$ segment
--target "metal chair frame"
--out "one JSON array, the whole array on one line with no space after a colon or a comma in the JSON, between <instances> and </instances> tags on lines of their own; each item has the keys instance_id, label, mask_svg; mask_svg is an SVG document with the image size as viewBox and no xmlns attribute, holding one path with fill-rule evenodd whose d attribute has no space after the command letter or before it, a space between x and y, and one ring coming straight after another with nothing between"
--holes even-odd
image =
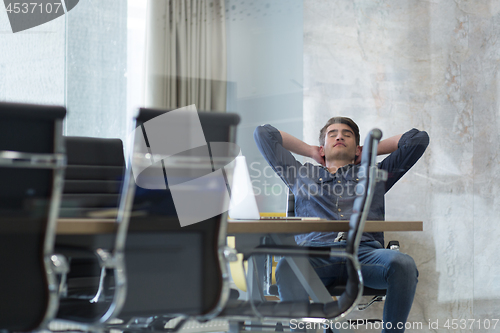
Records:
<instances>
[{"instance_id":1,"label":"metal chair frame","mask_svg":"<svg viewBox=\"0 0 500 333\"><path fill-rule=\"evenodd\" d=\"M125 302L127 290L127 283L124 252L126 239L129 223L132 204L135 191L135 184L133 180L132 171L131 167L125 168L124 177L116 221L118 225L113 247L111 251L106 249L98 248L96 252L101 270L99 289L96 295L90 302L93 303L98 301L103 288L102 282L105 276L101 273L109 268L113 270L115 279L113 300L105 313L94 321L88 322L84 320L80 321L57 318L58 322L65 323L72 326L77 326L79 330L90 331L98 331L103 329L105 324L117 316L120 312Z\"/></svg>"},{"instance_id":2,"label":"metal chair frame","mask_svg":"<svg viewBox=\"0 0 500 333\"><path fill-rule=\"evenodd\" d=\"M358 249L363 231L374 193L375 182L387 179L387 172L383 170L379 170L376 165L376 154L378 143L382 135L380 130L374 128L369 134L365 142L365 148L363 152L362 165L370 170L366 173L366 179L362 181L366 185L366 193L355 199L354 207L358 209L351 217L346 251L338 251L330 249L322 251L302 248L298 246L294 248L275 246L270 247L264 245L246 254L247 258L258 254L263 255L268 255L291 256L295 255L304 256L312 256L316 255L320 256L341 257L346 258L352 265L355 276L349 276L349 281L356 284L356 293L355 297L348 296L348 302L349 306L335 316L335 318L313 318L309 317L297 318L292 318L302 322L329 320L342 320L355 308L362 296L363 290L363 279L361 273L361 268L358 258ZM266 313L262 313L258 310L258 306L251 298L249 302L254 315L251 319L247 315L227 314L223 312L221 316L232 321L240 322L240 325L232 325L232 330L240 330L242 326L241 322L252 320L260 322L273 321L271 322L289 321L292 317L273 316ZM247 287L253 285L247 280Z\"/></svg>"},{"instance_id":3,"label":"metal chair frame","mask_svg":"<svg viewBox=\"0 0 500 333\"><path fill-rule=\"evenodd\" d=\"M57 312L59 303L57 275L67 272L68 266L64 257L54 253L54 245L58 213L61 200L61 196L63 184L64 170L66 163L66 158L64 152L62 138L62 119L56 119L54 129L54 149L55 153L44 154L13 151L0 151L0 168L52 169L54 173L52 185L52 189L48 212L48 217L44 240L43 253L43 260L48 286L48 303L44 317L37 329L46 329L51 320L54 318Z\"/></svg>"},{"instance_id":4,"label":"metal chair frame","mask_svg":"<svg viewBox=\"0 0 500 333\"><path fill-rule=\"evenodd\" d=\"M167 313L163 315L143 316L133 317L125 323L113 324L107 324L106 329L117 329L129 332L153 331L174 332L178 330L188 320L192 319L200 321L207 321L216 318L219 313L223 310L229 298L230 291L229 284L229 275L226 263L232 256L231 249L226 245L227 225L227 213L223 213L218 217L213 218L220 218L220 222L215 244L217 248L216 252L221 276L221 290L216 303L210 310L203 314L189 315L181 312L177 313ZM162 168L169 166L174 166L180 168L207 168L207 166L216 169L220 168L226 177L223 167L233 161L234 156L218 156L212 149L211 156L211 164L207 165L207 158L200 159L196 156L178 156L174 157L168 156L168 161L164 160L164 156L153 154L148 142L148 147L142 147L139 149L137 144L133 149L131 158L136 158L136 165L143 163L147 166L151 166L150 158L155 161L162 160ZM209 130L205 134L208 141L212 144L210 131L219 118L222 120L221 125L229 121L222 118L233 117L232 124L225 130L228 130L227 137L224 141L215 141L215 145L218 142L234 142L236 138L236 126L239 121L239 116L228 114L223 115L211 113L201 120L205 131L205 124ZM146 133L144 125L146 122L168 111L164 110L140 109L140 112L136 120L138 125L137 128L141 127L142 133ZM165 324L173 318L181 318L174 328L169 329L165 329ZM129 163L129 168L132 172L132 163ZM164 300L167 302L175 302L175 300ZM132 137L131 143L136 142ZM132 179L132 186L136 186ZM204 124L203 119L208 122ZM130 204L132 204L133 199L132 197Z\"/></svg>"}]
</instances>

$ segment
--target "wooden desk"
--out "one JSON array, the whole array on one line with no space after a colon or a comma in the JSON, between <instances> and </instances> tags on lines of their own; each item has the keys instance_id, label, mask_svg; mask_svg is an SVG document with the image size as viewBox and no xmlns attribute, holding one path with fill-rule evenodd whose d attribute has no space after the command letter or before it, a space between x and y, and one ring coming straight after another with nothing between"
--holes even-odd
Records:
<instances>
[{"instance_id":1,"label":"wooden desk","mask_svg":"<svg viewBox=\"0 0 500 333\"><path fill-rule=\"evenodd\" d=\"M336 232L349 230L349 221L330 220L310 221L284 220L274 220L232 220L228 221L228 234L253 233L294 233L296 234L312 232ZM401 231L423 231L423 221L366 221L364 232Z\"/></svg>"},{"instance_id":2,"label":"wooden desk","mask_svg":"<svg viewBox=\"0 0 500 333\"><path fill-rule=\"evenodd\" d=\"M306 233L315 231L320 232L329 232L348 231L348 221L327 221L323 220L319 221L275 220L238 220L238 221L228 221L228 234L281 233L289 233L294 234ZM89 234L112 233L116 231L116 224L114 219L91 219L84 218L76 219L67 218L63 219L59 219L57 225L57 234L65 235L72 234ZM367 221L364 232L397 231L423 231L423 221Z\"/></svg>"},{"instance_id":3,"label":"wooden desk","mask_svg":"<svg viewBox=\"0 0 500 333\"><path fill-rule=\"evenodd\" d=\"M101 219L79 218L65 218L63 219L58 219L57 224L56 233L59 235L86 235L99 234L112 233L116 232L117 225L114 219Z\"/></svg>"},{"instance_id":4,"label":"wooden desk","mask_svg":"<svg viewBox=\"0 0 500 333\"><path fill-rule=\"evenodd\" d=\"M323 220L317 221L277 220L247 220L229 221L227 231L229 235L235 235L235 246L238 251L243 252L250 250L260 243L261 236L270 235L275 244L295 245L293 234L307 233L315 231L328 232L349 231L349 221L327 221ZM57 235L92 235L115 233L117 225L114 219L59 219L57 225ZM423 231L423 221L366 221L365 232L398 231ZM308 276L307 287L311 297L316 301L326 302L331 299L329 293L316 275ZM292 260L295 266L294 271L301 272L308 272L310 265L306 258L296 258ZM257 292L261 286L254 285L251 297L258 300L261 295ZM249 278L249 283L254 284L258 282ZM252 269L250 264L250 276L253 276Z\"/></svg>"},{"instance_id":5,"label":"wooden desk","mask_svg":"<svg viewBox=\"0 0 500 333\"><path fill-rule=\"evenodd\" d=\"M249 252L262 242L262 237L268 236L273 243L279 245L296 245L294 235L303 233L316 232L336 232L349 230L349 221L327 220L312 221L284 220L233 220L229 221L227 233L234 236L234 245L238 252L244 253ZM313 300L319 302L326 303L331 300L331 296L317 275L310 273L313 271L307 258L301 257L287 258L289 264ZM366 221L364 232L405 231L423 231L423 221ZM254 257L254 265L249 265L245 281L252 286L249 297L256 301L263 301L260 292L263 288L259 279L254 279L254 270L258 269L257 276L264 276L264 272L260 271L265 265L263 256Z\"/></svg>"}]
</instances>

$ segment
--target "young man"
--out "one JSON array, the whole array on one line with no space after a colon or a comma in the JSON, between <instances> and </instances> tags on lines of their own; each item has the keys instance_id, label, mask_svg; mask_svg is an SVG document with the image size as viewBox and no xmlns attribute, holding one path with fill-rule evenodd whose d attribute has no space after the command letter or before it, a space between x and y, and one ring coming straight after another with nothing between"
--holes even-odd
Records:
<instances>
[{"instance_id":1,"label":"young man","mask_svg":"<svg viewBox=\"0 0 500 333\"><path fill-rule=\"evenodd\" d=\"M296 138L269 125L259 126L253 134L258 147L266 160L294 194L295 198L295 212L297 216L319 217L331 220L348 220L352 212L352 205L356 196L354 189L358 181L359 164L362 148L360 144L359 128L349 117L334 117L329 120L321 130L319 138L320 146L309 145ZM383 232L377 233L363 233L359 250L359 256L365 286L376 289L387 289L383 318L385 324L383 332L404 332L404 326L411 308L416 288L418 273L415 263L411 257L398 251L385 249ZM379 143L377 155L390 154L379 164L379 168L388 171L388 181L377 183L371 207L368 216L368 220L383 220L385 216L384 195L421 157L429 143L429 138L426 132L413 129L403 134L383 140ZM285 260L280 260L276 270L276 278L281 301L308 300L308 295ZM311 258L310 261L316 272L326 286L344 283L346 279L345 259L339 258L325 259ZM298 245L341 248L346 246L343 233L327 232L313 232L308 234L297 235L295 239ZM321 165L302 164L296 160L290 152L312 158Z\"/></svg>"}]
</instances>

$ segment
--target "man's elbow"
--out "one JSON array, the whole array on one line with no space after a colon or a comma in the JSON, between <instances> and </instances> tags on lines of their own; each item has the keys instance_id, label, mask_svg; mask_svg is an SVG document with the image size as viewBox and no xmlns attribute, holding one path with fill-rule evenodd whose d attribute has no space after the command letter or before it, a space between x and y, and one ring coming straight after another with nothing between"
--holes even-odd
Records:
<instances>
[{"instance_id":1,"label":"man's elbow","mask_svg":"<svg viewBox=\"0 0 500 333\"><path fill-rule=\"evenodd\" d=\"M428 133L425 131L421 131L418 133L419 139L419 145L420 145L425 149L427 148L430 142L430 139Z\"/></svg>"},{"instance_id":2,"label":"man's elbow","mask_svg":"<svg viewBox=\"0 0 500 333\"><path fill-rule=\"evenodd\" d=\"M255 142L260 142L262 137L265 135L266 131L264 127L264 125L260 125L255 129L253 134Z\"/></svg>"}]
</instances>

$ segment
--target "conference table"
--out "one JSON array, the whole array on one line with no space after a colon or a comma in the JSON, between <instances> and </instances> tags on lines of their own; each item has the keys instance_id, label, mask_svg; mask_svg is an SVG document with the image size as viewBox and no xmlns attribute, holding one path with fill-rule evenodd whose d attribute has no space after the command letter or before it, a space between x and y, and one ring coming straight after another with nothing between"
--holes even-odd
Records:
<instances>
[{"instance_id":1,"label":"conference table","mask_svg":"<svg viewBox=\"0 0 500 333\"><path fill-rule=\"evenodd\" d=\"M349 221L329 220L306 220L266 219L264 220L228 220L227 234L235 237L235 247L237 251L243 253L248 252L262 243L263 237L268 236L272 243L279 245L295 245L294 235L311 232L336 232L349 230ZM57 235L95 235L115 233L117 225L115 219L103 218L60 218L57 224ZM311 267L306 257L298 257L290 260L293 269L314 301L326 303L331 299L329 293L316 275L310 273ZM376 232L423 231L423 221L366 221L364 232ZM250 297L258 299L261 295L258 289L262 287L256 284L259 282L250 280L253 292ZM253 276L253 265L249 265L248 276ZM262 266L262 262L256 262L256 267ZM265 259L254 259L260 261Z\"/></svg>"},{"instance_id":2,"label":"conference table","mask_svg":"<svg viewBox=\"0 0 500 333\"><path fill-rule=\"evenodd\" d=\"M262 244L265 236L267 242L278 245L296 245L294 235L312 232L337 232L349 230L349 221L341 220L305 220L268 219L264 220L229 220L227 233L233 237L236 250L241 253L248 253L257 246ZM331 301L331 296L324 285L314 272L307 257L288 257L287 261L303 286L313 301L324 303ZM374 232L423 231L423 221L366 221L364 232ZM264 276L265 272L261 271L254 273L254 269L261 270L265 265L265 256L254 256L254 265L248 265L247 283L251 285L249 297L257 301L263 301L261 291L263 289L262 282L252 278L254 276Z\"/></svg>"}]
</instances>

